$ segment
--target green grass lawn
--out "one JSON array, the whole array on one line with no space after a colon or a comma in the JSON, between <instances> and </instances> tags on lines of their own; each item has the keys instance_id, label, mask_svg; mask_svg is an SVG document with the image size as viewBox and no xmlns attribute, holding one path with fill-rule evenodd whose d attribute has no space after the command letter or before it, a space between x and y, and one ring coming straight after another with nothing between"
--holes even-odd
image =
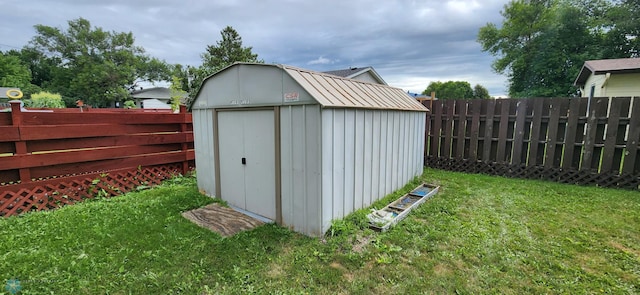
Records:
<instances>
[{"instance_id":1,"label":"green grass lawn","mask_svg":"<svg viewBox=\"0 0 640 295\"><path fill-rule=\"evenodd\" d=\"M441 185L441 191L387 233L376 233L366 229L365 208L336 223L325 239L309 238L274 225L267 225L225 239L184 219L179 213L211 203L212 199L199 194L193 178L176 178L159 187L114 198L90 201L53 211L33 213L0 220L0 285L11 279L19 279L22 290L20 294L254 294L532 294L546 293L557 294L640 294L640 192L635 192L447 172L427 169L420 179L377 203L378 208L407 192L421 181ZM10 293L2 286L0 292Z\"/></svg>"}]
</instances>

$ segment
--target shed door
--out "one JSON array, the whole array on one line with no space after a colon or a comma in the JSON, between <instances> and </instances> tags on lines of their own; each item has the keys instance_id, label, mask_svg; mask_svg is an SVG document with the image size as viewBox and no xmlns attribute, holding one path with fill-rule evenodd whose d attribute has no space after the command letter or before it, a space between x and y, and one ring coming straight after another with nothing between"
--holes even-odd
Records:
<instances>
[{"instance_id":1,"label":"shed door","mask_svg":"<svg viewBox=\"0 0 640 295\"><path fill-rule=\"evenodd\" d=\"M275 159L275 127L273 110L250 110L248 111L223 111L218 113L218 124L221 198L225 200L232 205L276 221L275 176L276 172Z\"/></svg>"}]
</instances>

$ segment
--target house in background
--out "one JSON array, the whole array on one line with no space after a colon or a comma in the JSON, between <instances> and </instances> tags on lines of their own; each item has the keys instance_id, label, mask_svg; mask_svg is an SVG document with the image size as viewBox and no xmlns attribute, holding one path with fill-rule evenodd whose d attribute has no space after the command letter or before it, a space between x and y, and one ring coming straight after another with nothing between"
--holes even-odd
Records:
<instances>
[{"instance_id":1,"label":"house in background","mask_svg":"<svg viewBox=\"0 0 640 295\"><path fill-rule=\"evenodd\" d=\"M372 83L384 85L388 85L375 70L371 67L350 67L352 68L337 70L323 72L326 74L342 77L355 80Z\"/></svg>"},{"instance_id":2,"label":"house in background","mask_svg":"<svg viewBox=\"0 0 640 295\"><path fill-rule=\"evenodd\" d=\"M20 89L15 87L0 87L0 102L7 102L14 99L9 97L10 93L17 91L20 91Z\"/></svg>"},{"instance_id":3,"label":"house in background","mask_svg":"<svg viewBox=\"0 0 640 295\"><path fill-rule=\"evenodd\" d=\"M581 96L586 97L611 97L634 96L640 96L640 58L625 58L621 59L590 60L585 62L573 85L580 87Z\"/></svg>"},{"instance_id":4,"label":"house in background","mask_svg":"<svg viewBox=\"0 0 640 295\"><path fill-rule=\"evenodd\" d=\"M154 88L142 89L133 91L131 94L135 101L137 108L154 109L171 109L171 89L164 87L152 87ZM181 98L181 104L183 104L188 94L184 93Z\"/></svg>"}]
</instances>

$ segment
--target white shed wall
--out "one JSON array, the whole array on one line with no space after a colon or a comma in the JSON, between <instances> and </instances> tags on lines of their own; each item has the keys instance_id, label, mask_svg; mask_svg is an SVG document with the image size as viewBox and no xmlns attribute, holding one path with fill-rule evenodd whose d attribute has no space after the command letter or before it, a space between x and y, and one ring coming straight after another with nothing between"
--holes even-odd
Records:
<instances>
[{"instance_id":1,"label":"white shed wall","mask_svg":"<svg viewBox=\"0 0 640 295\"><path fill-rule=\"evenodd\" d=\"M214 146L213 110L209 109L194 109L192 111L195 155L195 159L197 170L196 174L198 187L199 190L210 196L214 196L216 191L215 188L215 170L214 157L215 153Z\"/></svg>"},{"instance_id":2,"label":"white shed wall","mask_svg":"<svg viewBox=\"0 0 640 295\"><path fill-rule=\"evenodd\" d=\"M321 151L320 147L321 133L320 121L321 113L319 105L303 105L299 106L284 106L280 107L281 167L281 197L282 219L283 225L311 236L319 236L323 235L320 211L320 198Z\"/></svg>"},{"instance_id":3,"label":"white shed wall","mask_svg":"<svg viewBox=\"0 0 640 295\"><path fill-rule=\"evenodd\" d=\"M425 112L393 111L353 109L322 109L322 128L321 132L322 162L322 233L328 231L332 220L342 218L355 210L365 207L400 188L422 172L423 161Z\"/></svg>"}]
</instances>

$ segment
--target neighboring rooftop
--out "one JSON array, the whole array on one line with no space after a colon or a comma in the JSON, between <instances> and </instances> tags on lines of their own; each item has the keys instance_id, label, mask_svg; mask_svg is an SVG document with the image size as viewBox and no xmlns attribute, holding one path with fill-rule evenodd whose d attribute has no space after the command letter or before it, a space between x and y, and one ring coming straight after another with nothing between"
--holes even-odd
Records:
<instances>
[{"instance_id":1,"label":"neighboring rooftop","mask_svg":"<svg viewBox=\"0 0 640 295\"><path fill-rule=\"evenodd\" d=\"M596 75L600 75L608 73L640 73L640 58L624 58L620 59L613 59L591 60L585 62L576 79L573 85L581 86L585 83L591 74Z\"/></svg>"},{"instance_id":2,"label":"neighboring rooftop","mask_svg":"<svg viewBox=\"0 0 640 295\"><path fill-rule=\"evenodd\" d=\"M0 87L0 99L8 99L7 92L7 91L12 90L20 90L20 88L14 87Z\"/></svg>"},{"instance_id":3,"label":"neighboring rooftop","mask_svg":"<svg viewBox=\"0 0 640 295\"><path fill-rule=\"evenodd\" d=\"M336 76L352 79L357 79L356 77L369 72L379 84L388 85L377 72L372 67L368 66L369 67L352 67L345 69L336 70L328 71L323 72L323 73Z\"/></svg>"}]
</instances>

